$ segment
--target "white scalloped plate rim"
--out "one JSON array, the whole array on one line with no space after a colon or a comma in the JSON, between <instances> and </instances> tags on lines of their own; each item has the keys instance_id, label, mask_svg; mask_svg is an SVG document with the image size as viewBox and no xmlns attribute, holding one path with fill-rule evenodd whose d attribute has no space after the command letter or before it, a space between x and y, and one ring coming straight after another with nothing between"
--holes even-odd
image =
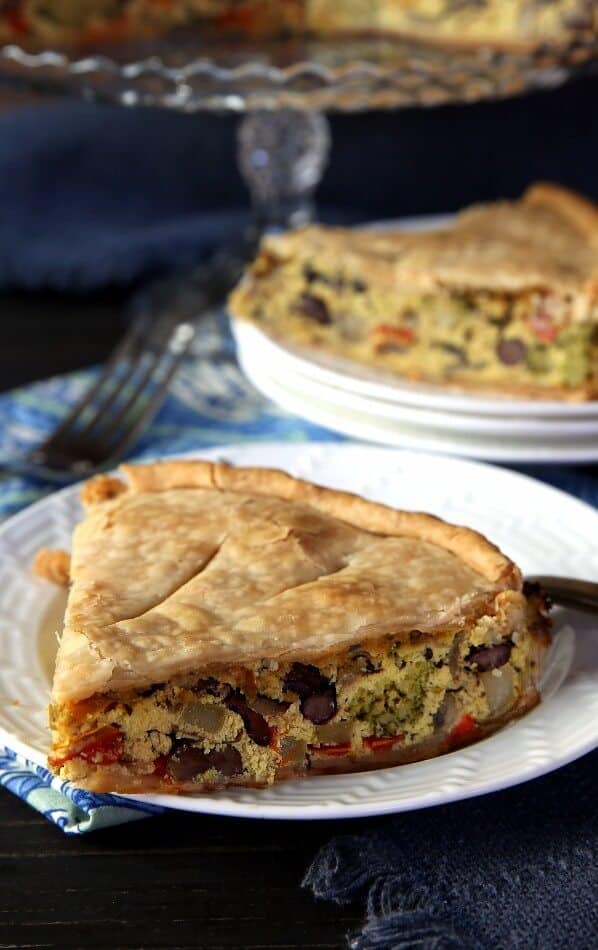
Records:
<instances>
[{"instance_id":1,"label":"white scalloped plate rim","mask_svg":"<svg viewBox=\"0 0 598 950\"><path fill-rule=\"evenodd\" d=\"M234 331L238 346L238 358L242 369L257 388L263 378L287 389L308 392L311 399L336 404L345 412L363 414L399 425L403 424L416 426L423 432L429 429L441 429L455 433L457 437L505 438L512 442L533 440L542 442L552 438L561 442L571 442L589 437L598 440L598 406L595 417L586 416L566 418L509 416L501 417L486 415L475 416L470 413L451 412L424 408L373 398L357 391L343 390L314 378L305 377L291 365L281 367L278 362L278 355L273 351L266 363L266 348L253 335L254 327L248 323L242 327L239 321Z\"/></svg>"},{"instance_id":2,"label":"white scalloped plate rim","mask_svg":"<svg viewBox=\"0 0 598 950\"><path fill-rule=\"evenodd\" d=\"M273 337L247 321L231 318L231 328L239 349L249 348L263 360L266 365L274 366L283 376L288 369L308 382L314 381L339 391L354 393L382 402L388 402L393 405L440 411L447 413L495 418L496 422L512 418L560 419L564 422L575 419L596 419L598 415L598 401L574 402L491 397L478 392L469 393L404 379L393 381L356 363L352 366L338 357L321 353L316 356Z\"/></svg>"},{"instance_id":3,"label":"white scalloped plate rim","mask_svg":"<svg viewBox=\"0 0 598 950\"><path fill-rule=\"evenodd\" d=\"M412 424L423 430L437 428L454 431L458 437L501 437L512 441L550 439L574 442L578 439L598 436L598 402L570 405L588 407L584 414L558 415L508 414L500 416L484 412L474 415L470 407L467 412L449 408L428 407L407 401L401 402L374 397L358 386L342 388L316 373L310 374L304 371L302 360L249 322L233 319L231 326L237 349L237 358L242 368L256 387L262 389L261 383L262 377L277 386L307 392L312 399L337 403L345 412L368 413L373 417L399 424ZM405 382L405 386L418 385Z\"/></svg>"},{"instance_id":4,"label":"white scalloped plate rim","mask_svg":"<svg viewBox=\"0 0 598 950\"><path fill-rule=\"evenodd\" d=\"M446 422L435 427L423 425L416 421L385 416L378 411L383 403L371 400L371 411L348 403L347 394L330 386L324 395L313 380L305 381L295 377L290 370L284 374L284 383L278 370L275 377L264 370L263 360L253 362L248 350L240 350L238 356L240 365L246 377L262 394L290 413L307 419L313 423L354 439L386 446L502 463L550 463L577 464L598 462L598 435L560 439L544 437L540 431L538 438L511 438L506 435L482 434L453 429L451 424L454 416L446 416ZM363 405L367 397L360 397Z\"/></svg>"},{"instance_id":5,"label":"white scalloped plate rim","mask_svg":"<svg viewBox=\"0 0 598 950\"><path fill-rule=\"evenodd\" d=\"M543 702L526 716L476 745L424 762L370 772L285 782L264 790L236 789L196 796L138 795L135 800L191 812L263 819L322 819L362 817L434 806L507 788L555 770L598 746L598 658L591 639L598 632L598 622L575 616L575 637L570 625L571 615L563 612L558 620L558 633L547 670ZM598 511L566 494L522 475L479 463L352 443L250 443L193 452L203 458L222 458L240 464L276 466L308 478L394 504L430 510L456 521L464 521L491 535L529 573L574 573L598 580ZM0 563L5 578L0 604L0 741L35 764L44 765L48 739L44 715L49 691L49 673L40 653L40 630L61 597L53 587L32 577L28 569L33 552L40 545L65 546L79 513L77 486L59 491L8 520L0 529ZM562 538L559 525L568 526Z\"/></svg>"}]
</instances>

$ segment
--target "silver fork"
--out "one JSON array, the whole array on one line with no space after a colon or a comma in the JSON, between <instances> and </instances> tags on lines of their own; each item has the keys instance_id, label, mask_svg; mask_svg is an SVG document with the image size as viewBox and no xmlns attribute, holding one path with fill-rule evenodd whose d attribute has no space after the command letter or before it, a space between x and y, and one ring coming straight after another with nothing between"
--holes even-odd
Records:
<instances>
[{"instance_id":1,"label":"silver fork","mask_svg":"<svg viewBox=\"0 0 598 950\"><path fill-rule=\"evenodd\" d=\"M196 334L200 317L221 304L239 275L242 262L241 256L222 252L186 278L176 277L162 282L152 289L149 307L143 307L133 320L126 335L110 356L99 376L45 441L25 458L1 459L0 467L52 482L67 483L114 466L127 452L153 417L165 399L170 384Z\"/></svg>"},{"instance_id":2,"label":"silver fork","mask_svg":"<svg viewBox=\"0 0 598 950\"><path fill-rule=\"evenodd\" d=\"M561 606L572 607L586 613L598 614L598 583L579 579L550 576L527 576L525 579L528 584L538 584L553 603Z\"/></svg>"}]
</instances>

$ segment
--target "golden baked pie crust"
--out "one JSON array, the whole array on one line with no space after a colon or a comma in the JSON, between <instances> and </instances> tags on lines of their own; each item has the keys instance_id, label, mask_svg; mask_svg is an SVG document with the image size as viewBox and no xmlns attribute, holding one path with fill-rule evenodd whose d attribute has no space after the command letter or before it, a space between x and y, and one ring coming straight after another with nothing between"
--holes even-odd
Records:
<instances>
[{"instance_id":1,"label":"golden baked pie crust","mask_svg":"<svg viewBox=\"0 0 598 950\"><path fill-rule=\"evenodd\" d=\"M598 301L598 208L586 199L556 185L538 184L529 189L520 201L492 203L470 207L459 214L451 227L421 232L328 228L315 225L294 231L266 237L262 247L262 258L256 261L255 278L251 272L232 295L230 305L233 316L244 317L247 296L266 268L269 256L275 261L295 257L301 259L324 254L337 261L342 259L348 272L358 271L363 278L399 291L432 292L445 289L516 292L539 288L571 294L585 307Z\"/></svg>"},{"instance_id":2,"label":"golden baked pie crust","mask_svg":"<svg viewBox=\"0 0 598 950\"><path fill-rule=\"evenodd\" d=\"M423 624L430 632L491 607L500 592L522 588L517 567L482 535L423 513L399 511L350 494L318 486L278 471L197 461L177 461L124 467L130 488L115 497L112 482L104 482L107 498L102 500L102 490L92 492L86 518L75 530L71 566L71 587L54 680L53 701L58 704L113 690L138 688L192 671L258 663L262 657L309 661L338 652L361 640L379 638Z\"/></svg>"}]
</instances>

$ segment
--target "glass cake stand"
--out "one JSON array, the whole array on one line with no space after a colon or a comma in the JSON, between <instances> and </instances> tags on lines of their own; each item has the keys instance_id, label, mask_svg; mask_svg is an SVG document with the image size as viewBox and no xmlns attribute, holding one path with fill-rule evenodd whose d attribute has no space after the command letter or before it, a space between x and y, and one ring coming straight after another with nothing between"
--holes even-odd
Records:
<instances>
[{"instance_id":1,"label":"glass cake stand","mask_svg":"<svg viewBox=\"0 0 598 950\"><path fill-rule=\"evenodd\" d=\"M554 87L595 63L598 57L598 36L582 30L565 45L545 45L530 51L500 51L492 48L456 49L390 39L344 39L336 41L292 39L262 42L223 40L189 28L158 39L112 45L88 51L73 49L40 49L32 51L13 44L0 47L0 77L48 91L121 104L128 107L157 106L191 113L207 110L245 114L238 131L239 166L251 194L256 233L266 228L296 226L310 219L313 213L313 196L325 168L330 146L330 134L325 112L438 105L512 96L528 91Z\"/></svg>"}]
</instances>

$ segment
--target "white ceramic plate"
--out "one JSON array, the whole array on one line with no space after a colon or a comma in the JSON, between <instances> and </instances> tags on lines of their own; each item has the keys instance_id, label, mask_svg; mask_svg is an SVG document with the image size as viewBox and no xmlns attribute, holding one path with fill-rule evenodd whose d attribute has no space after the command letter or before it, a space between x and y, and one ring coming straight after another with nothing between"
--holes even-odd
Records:
<instances>
[{"instance_id":1,"label":"white ceramic plate","mask_svg":"<svg viewBox=\"0 0 598 950\"><path fill-rule=\"evenodd\" d=\"M525 463L588 463L598 461L598 434L565 438L539 434L535 438L482 431L468 431L466 426L456 429L447 413L436 425L420 425L419 420L380 412L383 402L361 396L359 410L354 399L346 400L348 395L332 387L323 388L287 371L283 378L277 366L275 377L271 376L272 364L267 364L267 371L262 361L254 362L250 354L240 349L238 359L245 374L262 393L288 411L332 430L359 439L384 445L496 462Z\"/></svg>"},{"instance_id":2,"label":"white ceramic plate","mask_svg":"<svg viewBox=\"0 0 598 950\"><path fill-rule=\"evenodd\" d=\"M598 402L595 417L589 415L569 418L544 416L493 416L486 414L476 416L471 413L425 408L378 399L360 392L342 389L305 374L292 365L285 365L282 372L276 353L267 349L274 344L252 325L239 322L234 329L238 345L238 355L241 364L255 384L265 373L275 384L308 394L311 399L319 399L339 405L347 412L367 413L380 419L415 425L419 428L443 429L474 436L504 436L510 440L552 440L573 442L590 438L598 445Z\"/></svg>"},{"instance_id":3,"label":"white ceramic plate","mask_svg":"<svg viewBox=\"0 0 598 950\"><path fill-rule=\"evenodd\" d=\"M148 801L182 810L244 817L309 819L363 816L414 809L487 793L542 775L598 746L598 622L563 612L556 619L558 631L548 664L543 703L519 721L471 747L428 761L374 772L288 782L263 790L233 790L202 796L144 796ZM326 444L253 444L203 452L201 457L222 458L240 464L278 466L298 475L395 505L432 511L456 522L464 522L488 534L529 573L567 574L598 580L598 512L557 490L510 472L473 463L364 446ZM30 575L30 563L39 546L69 546L72 527L80 517L77 488L69 488L36 504L5 523L0 532L0 565L3 579L0 606L0 741L36 762L44 764L48 745L46 711L55 643L53 631L59 626L65 595Z\"/></svg>"}]
</instances>

